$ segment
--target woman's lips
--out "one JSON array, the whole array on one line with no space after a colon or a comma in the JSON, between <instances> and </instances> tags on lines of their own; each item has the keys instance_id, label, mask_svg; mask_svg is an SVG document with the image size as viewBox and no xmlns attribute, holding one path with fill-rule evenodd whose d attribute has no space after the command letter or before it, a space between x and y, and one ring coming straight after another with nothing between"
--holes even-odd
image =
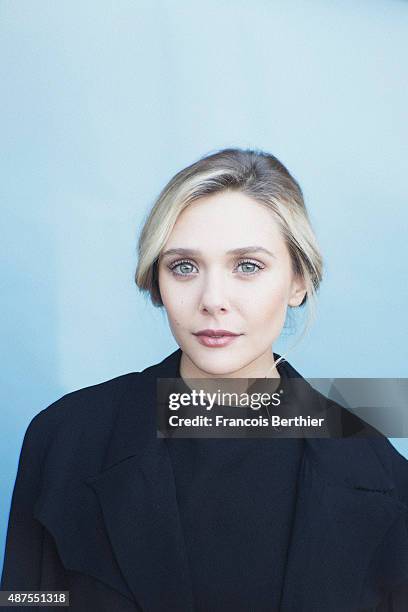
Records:
<instances>
[{"instance_id":1,"label":"woman's lips","mask_svg":"<svg viewBox=\"0 0 408 612\"><path fill-rule=\"evenodd\" d=\"M215 337L213 336L200 335L196 335L197 340L203 345L207 347L215 348L222 347L226 346L230 344L240 336L238 335L232 335Z\"/></svg>"}]
</instances>

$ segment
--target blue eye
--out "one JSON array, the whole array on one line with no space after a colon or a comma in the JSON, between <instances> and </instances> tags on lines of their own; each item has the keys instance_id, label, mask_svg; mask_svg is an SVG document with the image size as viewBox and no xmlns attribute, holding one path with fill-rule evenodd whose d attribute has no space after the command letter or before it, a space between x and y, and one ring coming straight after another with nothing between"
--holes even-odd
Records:
<instances>
[{"instance_id":1,"label":"blue eye","mask_svg":"<svg viewBox=\"0 0 408 612\"><path fill-rule=\"evenodd\" d=\"M186 266L188 268L195 267L193 263L188 261L180 261L182 262L177 262L169 267L172 272L176 275L181 276L188 276L191 271L192 270L186 270ZM180 267L181 272L175 270Z\"/></svg>"},{"instance_id":2,"label":"blue eye","mask_svg":"<svg viewBox=\"0 0 408 612\"><path fill-rule=\"evenodd\" d=\"M193 272L192 268L198 269L191 261L185 260L175 262L168 266L171 272L175 275L181 277L186 277L191 276ZM248 260L244 260L237 264L237 269L244 265L244 270L241 271L241 273L248 276L250 275L254 275L265 267L261 264L253 261Z\"/></svg>"},{"instance_id":3,"label":"blue eye","mask_svg":"<svg viewBox=\"0 0 408 612\"><path fill-rule=\"evenodd\" d=\"M248 272L248 269L244 271L244 274L253 274L264 268L260 264L250 261L243 261L238 264L238 267L243 266L247 267L247 266L251 267L252 265L252 271L251 268Z\"/></svg>"}]
</instances>

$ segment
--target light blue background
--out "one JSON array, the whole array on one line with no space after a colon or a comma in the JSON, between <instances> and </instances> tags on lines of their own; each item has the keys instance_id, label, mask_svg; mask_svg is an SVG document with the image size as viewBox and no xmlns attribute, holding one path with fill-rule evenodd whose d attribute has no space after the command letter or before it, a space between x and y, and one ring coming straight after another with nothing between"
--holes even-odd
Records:
<instances>
[{"instance_id":1,"label":"light blue background","mask_svg":"<svg viewBox=\"0 0 408 612\"><path fill-rule=\"evenodd\" d=\"M2 551L10 500L23 434L32 417L64 393L154 364L177 348L162 312L153 308L133 285L137 235L147 211L162 187L176 171L204 154L226 146L254 146L275 153L300 181L326 262L317 322L308 338L291 355L289 361L306 377L407 377L407 142L408 3L401 0L209 0L202 2L187 0L41 0L2 1L0 5L1 131L2 267L1 368L0 547ZM407 441L392 440L396 447L408 457ZM293 335L273 347L282 353Z\"/></svg>"}]
</instances>

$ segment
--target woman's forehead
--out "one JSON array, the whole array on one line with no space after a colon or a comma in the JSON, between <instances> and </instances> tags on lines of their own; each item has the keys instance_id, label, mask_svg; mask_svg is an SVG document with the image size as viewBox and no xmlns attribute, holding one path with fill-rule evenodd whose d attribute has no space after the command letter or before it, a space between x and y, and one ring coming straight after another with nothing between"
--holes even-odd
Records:
<instances>
[{"instance_id":1,"label":"woman's forehead","mask_svg":"<svg viewBox=\"0 0 408 612\"><path fill-rule=\"evenodd\" d=\"M191 242L190 247L193 248L198 238L205 244L214 244L222 246L224 251L248 245L260 245L266 248L279 239L281 233L277 222L272 211L267 209L266 205L261 204L239 193L235 198L233 194L219 194L215 196L195 201L184 209L177 219L168 241L172 243L171 249L175 246L187 246L183 244L177 244L182 240Z\"/></svg>"}]
</instances>

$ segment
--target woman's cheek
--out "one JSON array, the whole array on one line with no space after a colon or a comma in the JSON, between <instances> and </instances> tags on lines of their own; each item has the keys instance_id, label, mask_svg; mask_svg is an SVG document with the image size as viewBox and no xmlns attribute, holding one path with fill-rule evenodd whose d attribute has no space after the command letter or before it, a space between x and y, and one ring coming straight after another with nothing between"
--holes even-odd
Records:
<instances>
[{"instance_id":1,"label":"woman's cheek","mask_svg":"<svg viewBox=\"0 0 408 612\"><path fill-rule=\"evenodd\" d=\"M270 318L273 313L279 312L283 309L285 305L285 301L284 292L279 288L272 290L270 289L262 294L257 294L256 299L257 310L262 317ZM252 305L254 302L254 295L252 299Z\"/></svg>"}]
</instances>

